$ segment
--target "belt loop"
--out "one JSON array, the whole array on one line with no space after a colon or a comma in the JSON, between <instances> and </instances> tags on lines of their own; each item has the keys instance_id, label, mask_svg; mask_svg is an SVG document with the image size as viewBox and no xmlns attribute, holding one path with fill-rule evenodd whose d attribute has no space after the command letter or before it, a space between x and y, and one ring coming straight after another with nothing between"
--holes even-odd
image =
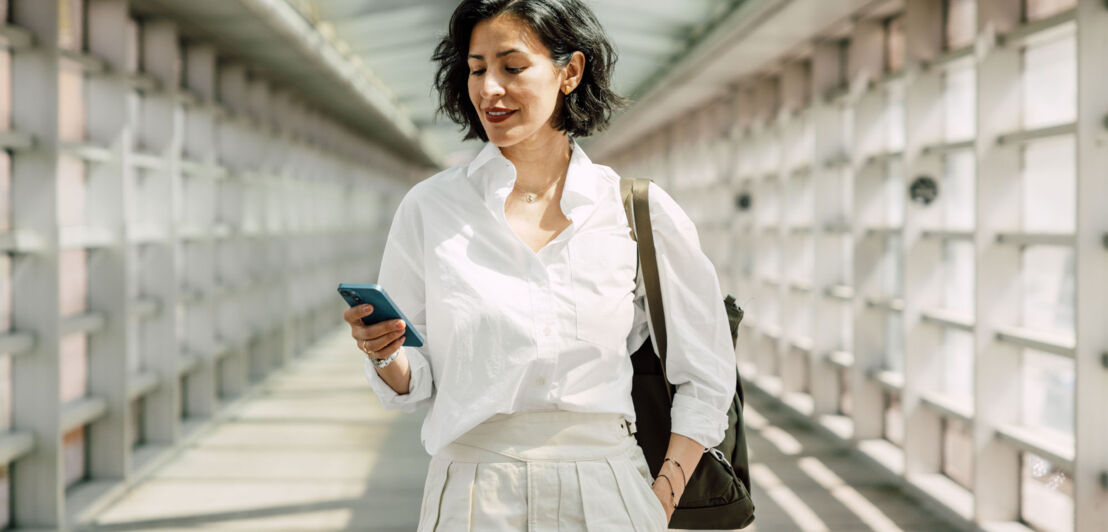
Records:
<instances>
[{"instance_id":1,"label":"belt loop","mask_svg":"<svg viewBox=\"0 0 1108 532\"><path fill-rule=\"evenodd\" d=\"M622 426L626 431L628 436L630 436L637 432L637 428L635 423L624 419L622 422Z\"/></svg>"}]
</instances>

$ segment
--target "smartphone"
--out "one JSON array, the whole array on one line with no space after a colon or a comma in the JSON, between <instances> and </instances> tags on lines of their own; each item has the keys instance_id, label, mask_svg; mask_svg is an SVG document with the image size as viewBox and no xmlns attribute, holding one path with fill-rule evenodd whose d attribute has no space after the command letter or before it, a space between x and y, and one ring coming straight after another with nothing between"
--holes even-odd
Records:
<instances>
[{"instance_id":1,"label":"smartphone","mask_svg":"<svg viewBox=\"0 0 1108 532\"><path fill-rule=\"evenodd\" d=\"M363 284L342 283L338 284L338 292L351 307L367 304L373 305L373 312L369 315L362 318L363 324L370 325L384 321L399 319L403 320L405 324L405 339L404 346L415 347L421 347L424 343L424 339L388 295L383 288L376 284Z\"/></svg>"}]
</instances>

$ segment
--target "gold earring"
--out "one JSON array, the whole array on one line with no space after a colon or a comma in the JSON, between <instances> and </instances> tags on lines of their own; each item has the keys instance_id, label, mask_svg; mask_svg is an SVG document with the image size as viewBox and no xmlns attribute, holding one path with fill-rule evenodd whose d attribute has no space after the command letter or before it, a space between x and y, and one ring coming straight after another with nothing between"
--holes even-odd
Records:
<instances>
[{"instance_id":1,"label":"gold earring","mask_svg":"<svg viewBox=\"0 0 1108 532\"><path fill-rule=\"evenodd\" d=\"M569 95L571 91L571 89L567 84L564 89L564 93L565 95Z\"/></svg>"}]
</instances>

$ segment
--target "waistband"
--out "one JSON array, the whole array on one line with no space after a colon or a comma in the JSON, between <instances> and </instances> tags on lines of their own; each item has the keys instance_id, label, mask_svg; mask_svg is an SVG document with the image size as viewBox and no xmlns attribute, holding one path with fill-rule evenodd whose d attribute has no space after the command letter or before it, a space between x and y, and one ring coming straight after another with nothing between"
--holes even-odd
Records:
<instances>
[{"instance_id":1,"label":"waistband","mask_svg":"<svg viewBox=\"0 0 1108 532\"><path fill-rule=\"evenodd\" d=\"M637 443L633 435L636 430L635 424L626 420L620 413L587 413L558 410L496 414L456 439L435 456L468 463L594 460L621 454Z\"/></svg>"}]
</instances>

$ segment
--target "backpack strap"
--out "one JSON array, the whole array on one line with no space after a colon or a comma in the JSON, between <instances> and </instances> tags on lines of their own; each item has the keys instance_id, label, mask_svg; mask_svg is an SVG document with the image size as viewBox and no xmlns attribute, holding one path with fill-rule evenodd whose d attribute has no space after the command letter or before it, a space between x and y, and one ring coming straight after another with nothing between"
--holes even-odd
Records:
<instances>
[{"instance_id":1,"label":"backpack strap","mask_svg":"<svg viewBox=\"0 0 1108 532\"><path fill-rule=\"evenodd\" d=\"M642 274L646 295L646 306L649 318L649 325L656 352L660 359L662 375L671 401L673 391L668 379L666 368L667 336L656 251L650 218L649 198L648 194L651 181L647 179L639 179L621 178L621 192L633 238L637 243L640 270Z\"/></svg>"}]
</instances>

